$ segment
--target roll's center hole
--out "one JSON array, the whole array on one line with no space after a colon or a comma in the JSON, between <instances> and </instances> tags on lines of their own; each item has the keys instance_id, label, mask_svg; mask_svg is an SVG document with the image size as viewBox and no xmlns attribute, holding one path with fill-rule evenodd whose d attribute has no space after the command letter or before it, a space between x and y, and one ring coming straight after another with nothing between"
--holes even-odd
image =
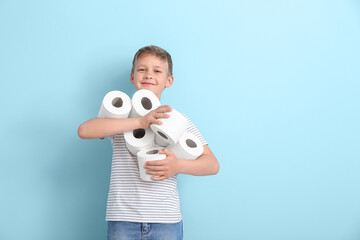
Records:
<instances>
[{"instance_id":1,"label":"roll's center hole","mask_svg":"<svg viewBox=\"0 0 360 240\"><path fill-rule=\"evenodd\" d=\"M145 129L137 129L133 131L133 136L138 139L143 138L145 135Z\"/></svg>"},{"instance_id":2,"label":"roll's center hole","mask_svg":"<svg viewBox=\"0 0 360 240\"><path fill-rule=\"evenodd\" d=\"M162 137L166 139L168 139L168 137L163 133L159 131L156 132Z\"/></svg>"},{"instance_id":3,"label":"roll's center hole","mask_svg":"<svg viewBox=\"0 0 360 240\"><path fill-rule=\"evenodd\" d=\"M186 142L187 146L191 148L196 148L197 146L197 145L193 140L189 139L187 139Z\"/></svg>"},{"instance_id":4,"label":"roll's center hole","mask_svg":"<svg viewBox=\"0 0 360 240\"><path fill-rule=\"evenodd\" d=\"M142 106L147 110L153 109L152 108L152 103L150 99L146 97L143 97L141 101Z\"/></svg>"},{"instance_id":5,"label":"roll's center hole","mask_svg":"<svg viewBox=\"0 0 360 240\"><path fill-rule=\"evenodd\" d=\"M112 105L117 108L118 108L122 107L123 103L123 100L121 98L117 97L112 100Z\"/></svg>"},{"instance_id":6,"label":"roll's center hole","mask_svg":"<svg viewBox=\"0 0 360 240\"><path fill-rule=\"evenodd\" d=\"M157 154L158 152L158 150L151 150L146 153L147 154Z\"/></svg>"}]
</instances>

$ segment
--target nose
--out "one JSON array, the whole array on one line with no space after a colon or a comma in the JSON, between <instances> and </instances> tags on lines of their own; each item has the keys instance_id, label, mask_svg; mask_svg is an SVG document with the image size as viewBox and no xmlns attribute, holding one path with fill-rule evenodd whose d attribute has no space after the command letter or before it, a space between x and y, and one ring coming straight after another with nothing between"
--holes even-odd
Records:
<instances>
[{"instance_id":1,"label":"nose","mask_svg":"<svg viewBox=\"0 0 360 240\"><path fill-rule=\"evenodd\" d=\"M144 77L147 79L152 79L152 76L149 74L148 74Z\"/></svg>"}]
</instances>

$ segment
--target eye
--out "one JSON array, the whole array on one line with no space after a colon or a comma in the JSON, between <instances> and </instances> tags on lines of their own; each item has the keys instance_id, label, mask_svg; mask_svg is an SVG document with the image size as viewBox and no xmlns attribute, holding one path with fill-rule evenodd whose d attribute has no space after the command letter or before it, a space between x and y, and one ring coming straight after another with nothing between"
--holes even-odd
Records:
<instances>
[{"instance_id":1,"label":"eye","mask_svg":"<svg viewBox=\"0 0 360 240\"><path fill-rule=\"evenodd\" d=\"M145 71L145 69L143 68L139 68L138 71Z\"/></svg>"},{"instance_id":2,"label":"eye","mask_svg":"<svg viewBox=\"0 0 360 240\"><path fill-rule=\"evenodd\" d=\"M156 73L161 73L161 71L159 70L155 70Z\"/></svg>"}]
</instances>

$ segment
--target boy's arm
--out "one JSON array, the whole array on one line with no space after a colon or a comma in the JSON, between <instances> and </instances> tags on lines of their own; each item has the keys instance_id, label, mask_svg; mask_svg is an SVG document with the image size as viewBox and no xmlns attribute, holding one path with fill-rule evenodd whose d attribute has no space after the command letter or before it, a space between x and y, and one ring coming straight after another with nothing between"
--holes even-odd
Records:
<instances>
[{"instance_id":1,"label":"boy's arm","mask_svg":"<svg viewBox=\"0 0 360 240\"><path fill-rule=\"evenodd\" d=\"M109 136L114 135L118 133L129 131L134 129L139 128L139 122L138 118L129 118L125 119L115 118L92 118L79 126L78 130L78 134L80 138L85 139L90 139L103 138Z\"/></svg>"},{"instance_id":2,"label":"boy's arm","mask_svg":"<svg viewBox=\"0 0 360 240\"><path fill-rule=\"evenodd\" d=\"M183 160L179 159L178 164L178 173L194 175L199 176L210 175L214 175L218 173L220 167L217 159L208 146L209 145L204 145L204 151L202 155L195 160Z\"/></svg>"},{"instance_id":3,"label":"boy's arm","mask_svg":"<svg viewBox=\"0 0 360 240\"><path fill-rule=\"evenodd\" d=\"M217 159L212 152L208 146L209 145L204 145L204 151L202 155L195 160L186 160L178 159L173 152L165 148L159 152L167 155L166 159L163 160L151 161L146 162L145 168L148 170L147 173L153 175L152 179L158 181L166 179L178 173L200 176L217 174L220 168Z\"/></svg>"},{"instance_id":4,"label":"boy's arm","mask_svg":"<svg viewBox=\"0 0 360 240\"><path fill-rule=\"evenodd\" d=\"M93 118L85 122L79 126L78 130L78 134L80 138L85 139L91 139L102 138L106 137L120 133L130 131L134 129L143 128L143 129L148 128L152 123L161 125L163 123L157 118L167 118L170 116L165 112L169 112L172 110L170 106L166 105L163 105L145 115L145 116L138 118L128 118L124 119L118 118Z\"/></svg>"}]
</instances>

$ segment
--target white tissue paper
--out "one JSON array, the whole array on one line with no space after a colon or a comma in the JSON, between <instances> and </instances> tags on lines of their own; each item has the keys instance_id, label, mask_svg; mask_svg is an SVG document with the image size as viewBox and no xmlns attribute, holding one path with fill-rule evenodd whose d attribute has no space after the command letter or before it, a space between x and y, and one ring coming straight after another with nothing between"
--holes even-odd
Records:
<instances>
[{"instance_id":1,"label":"white tissue paper","mask_svg":"<svg viewBox=\"0 0 360 240\"><path fill-rule=\"evenodd\" d=\"M132 105L132 109L130 113L130 118L135 118L140 117L145 115L151 111L157 108L161 105L160 101L156 95L152 92L149 90L143 89L136 91L131 100Z\"/></svg>"},{"instance_id":2,"label":"white tissue paper","mask_svg":"<svg viewBox=\"0 0 360 240\"><path fill-rule=\"evenodd\" d=\"M165 147L169 145L169 143L164 140L164 138L158 135L153 134L155 135L155 142L157 145Z\"/></svg>"},{"instance_id":3,"label":"white tissue paper","mask_svg":"<svg viewBox=\"0 0 360 240\"><path fill-rule=\"evenodd\" d=\"M176 144L167 146L167 150L168 149L174 153L177 158L187 160L192 160L196 159L203 153L204 149L202 144L198 138L193 134L189 132L185 132L180 138Z\"/></svg>"},{"instance_id":4,"label":"white tissue paper","mask_svg":"<svg viewBox=\"0 0 360 240\"><path fill-rule=\"evenodd\" d=\"M154 144L154 134L149 127L145 129L137 129L130 131L124 133L124 137L126 145L128 149L131 153L132 154L136 156L139 151L143 149L153 148Z\"/></svg>"},{"instance_id":5,"label":"white tissue paper","mask_svg":"<svg viewBox=\"0 0 360 240\"><path fill-rule=\"evenodd\" d=\"M120 91L112 91L108 93L107 93L103 99L98 115L99 118L126 118L128 117L132 107L130 97L126 94Z\"/></svg>"},{"instance_id":6,"label":"white tissue paper","mask_svg":"<svg viewBox=\"0 0 360 240\"><path fill-rule=\"evenodd\" d=\"M146 173L146 170L148 170L144 168L145 164L148 161L163 160L167 157L166 156L165 154L160 154L159 151L160 150L164 148L160 147L152 147L154 148L144 149L142 150L137 153L138 162L140 175L140 178L145 181L154 181L150 178L154 175L150 175Z\"/></svg>"},{"instance_id":7,"label":"white tissue paper","mask_svg":"<svg viewBox=\"0 0 360 240\"><path fill-rule=\"evenodd\" d=\"M181 113L174 109L171 110L173 111L167 112L170 118L161 118L157 119L159 120L163 123L162 125L152 124L150 126L154 133L160 137L166 142L171 145L175 145L179 139L186 130L188 126L188 122L184 116Z\"/></svg>"}]
</instances>

